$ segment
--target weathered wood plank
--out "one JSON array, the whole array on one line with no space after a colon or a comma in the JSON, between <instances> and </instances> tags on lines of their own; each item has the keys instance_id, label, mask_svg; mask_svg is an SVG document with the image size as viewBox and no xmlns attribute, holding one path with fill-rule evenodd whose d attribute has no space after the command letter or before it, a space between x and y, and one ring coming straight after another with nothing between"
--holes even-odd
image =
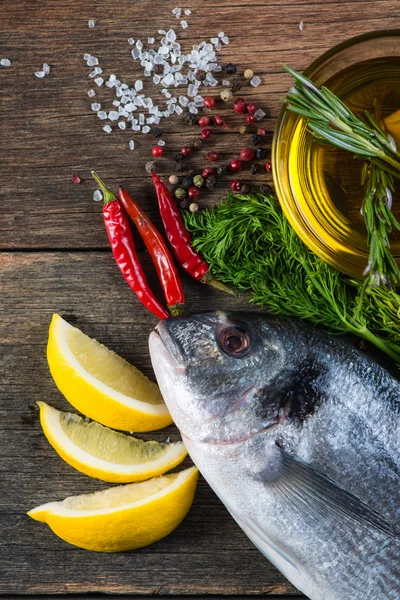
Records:
<instances>
[{"instance_id":1,"label":"weathered wood plank","mask_svg":"<svg viewBox=\"0 0 400 600\"><path fill-rule=\"evenodd\" d=\"M126 149L133 132L118 130L109 136L101 130L103 124L90 111L91 100L85 94L94 81L87 78L88 70L82 57L85 51L99 56L106 73L115 72L130 80L139 74L131 58L127 38L152 35L161 27L179 25L171 13L173 2L119 0L118 9L108 0L86 2L47 0L37 2L4 0L0 7L0 26L2 34L2 52L13 60L12 69L0 69L0 91L2 135L8 148L2 155L0 210L0 248L19 248L106 247L107 241L101 222L100 207L91 200L95 187L90 180L89 170L96 168L111 184L126 183L146 209L157 211L148 176L144 176L144 164L150 158L151 136L136 136L138 150L133 153ZM264 1L207 2L207 19L201 2L191 2L192 14L188 19L190 26L184 33L181 29L178 37L188 46L224 30L232 41L221 53L221 62L236 61L240 71L250 66L263 77L263 85L257 89L247 88L242 93L269 112L265 123L269 147L276 117L290 78L281 71L285 63L302 70L323 51L351 36L375 29L398 27L400 6L397 0L339 2L335 1ZM199 131L184 125L182 118L173 118L166 124L167 140L165 159L158 161L161 173L168 174L174 169L173 155ZM242 143L236 133L241 119L233 118L230 110L222 106L222 114L229 114L232 132L213 136L212 146L221 151L221 161L225 162L237 153ZM224 194L232 177L225 177L213 193L203 193L201 202L214 201ZM50 76L41 81L32 74L46 61L53 67ZM109 88L94 86L99 100L106 106L112 104ZM204 156L211 143L188 162L189 167L198 168L206 163ZM74 186L70 180L72 171L80 173L86 180L81 186ZM96 29L88 30L87 18L96 18ZM244 171L243 178L250 181L253 177ZM303 32L298 31L300 20L304 23Z\"/></svg>"}]
</instances>

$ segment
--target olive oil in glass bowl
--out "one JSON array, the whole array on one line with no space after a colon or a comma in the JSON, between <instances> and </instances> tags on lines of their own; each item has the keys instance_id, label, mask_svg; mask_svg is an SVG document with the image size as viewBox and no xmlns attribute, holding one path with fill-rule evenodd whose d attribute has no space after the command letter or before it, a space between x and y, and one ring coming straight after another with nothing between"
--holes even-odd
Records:
<instances>
[{"instance_id":1,"label":"olive oil in glass bowl","mask_svg":"<svg viewBox=\"0 0 400 600\"><path fill-rule=\"evenodd\" d=\"M274 136L272 155L274 181L278 197L286 216L300 238L321 258L346 274L362 279L368 260L367 234L362 214L363 194L361 175L363 160L355 157L349 152L322 143L308 131L306 122L296 114L291 112L284 106L279 116ZM375 98L379 105L382 121L400 109L400 30L373 32L354 38L334 48L317 59L304 73L318 86L325 85L344 101L357 116L362 115L366 109L373 113ZM390 234L391 252L400 265L400 232L394 231ZM400 179L394 181L397 189L393 195L393 214L400 221Z\"/></svg>"}]
</instances>

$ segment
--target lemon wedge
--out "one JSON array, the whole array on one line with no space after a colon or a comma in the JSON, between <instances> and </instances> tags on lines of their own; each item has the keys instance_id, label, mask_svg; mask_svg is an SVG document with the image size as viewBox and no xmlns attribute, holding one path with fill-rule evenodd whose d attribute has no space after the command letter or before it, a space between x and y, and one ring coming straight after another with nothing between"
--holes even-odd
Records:
<instances>
[{"instance_id":1,"label":"lemon wedge","mask_svg":"<svg viewBox=\"0 0 400 600\"><path fill-rule=\"evenodd\" d=\"M167 535L179 525L188 512L193 501L199 473L194 466L183 471L151 479L143 482L114 487L91 494L70 497L60 502L52 502L38 507L27 513L34 519L47 523L56 535L73 545L86 549L102 552L115 552L136 549L154 543Z\"/></svg>"},{"instance_id":2,"label":"lemon wedge","mask_svg":"<svg viewBox=\"0 0 400 600\"><path fill-rule=\"evenodd\" d=\"M71 413L59 411L42 402L38 402L40 409L40 419L44 434L57 453L70 465L87 475L109 482L122 483L145 480L164 473L181 463L187 454L183 442L175 443L161 443L154 441L143 441L112 430L95 422L88 422L80 416Z\"/></svg>"},{"instance_id":3,"label":"lemon wedge","mask_svg":"<svg viewBox=\"0 0 400 600\"><path fill-rule=\"evenodd\" d=\"M55 313L50 325L47 349L47 357L50 371L57 386L68 401L78 410L92 419L115 429L140 432L162 429L173 422L156 384L152 382L137 369L115 353L69 324Z\"/></svg>"}]
</instances>

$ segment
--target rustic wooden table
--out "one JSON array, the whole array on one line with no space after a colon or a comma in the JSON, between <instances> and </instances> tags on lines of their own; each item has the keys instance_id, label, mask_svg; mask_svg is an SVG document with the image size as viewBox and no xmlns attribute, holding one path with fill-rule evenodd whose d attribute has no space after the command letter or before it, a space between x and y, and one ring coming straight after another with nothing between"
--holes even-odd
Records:
<instances>
[{"instance_id":1,"label":"rustic wooden table","mask_svg":"<svg viewBox=\"0 0 400 600\"><path fill-rule=\"evenodd\" d=\"M269 144L282 97L291 82L281 66L286 63L301 71L323 51L353 35L376 29L399 27L400 7L398 0L259 0L190 2L189 29L182 31L171 12L176 2L149 0L63 0L2 0L0 7L1 57L12 59L12 68L0 67L1 129L0 271L1 285L1 407L0 594L60 594L102 592L119 594L222 595L264 594L282 598L300 595L254 548L203 480L199 485L194 506L184 523L169 537L142 551L109 555L90 553L68 545L54 536L48 528L26 517L26 511L40 503L102 488L105 484L85 477L63 463L47 443L40 428L36 403L40 399L60 408L68 408L49 375L45 355L47 331L52 313L56 311L151 375L146 339L156 320L135 300L113 263L102 221L100 205L92 201L94 186L88 174L93 167L114 187L122 181L154 216L156 207L144 164L150 158L151 136L136 136L138 148L134 153L126 149L132 132L116 130L112 135L105 134L90 108L88 70L82 56L86 52L99 56L105 70L129 78L138 77L126 39L152 36L161 28L177 27L180 40L188 47L223 30L232 42L222 50L220 61L237 63L240 70L250 67L262 77L262 87L245 89L246 98L252 99L269 113L265 121ZM184 279L189 310L244 307L245 300L230 299ZM173 118L166 127L166 157L158 163L163 174L173 171L172 155L195 134L181 119ZM231 145L238 144L235 132L214 137L223 160L232 155ZM51 65L51 74L43 80L33 76L45 61ZM228 177L208 198L211 202L221 196L227 188ZM107 103L109 89L102 87L95 98ZM179 434L172 428L154 435L158 439ZM204 164L204 151L191 161L191 166ZM71 173L82 175L82 185L71 184ZM90 17L97 21L94 29L87 28ZM142 253L147 268L149 259Z\"/></svg>"}]
</instances>

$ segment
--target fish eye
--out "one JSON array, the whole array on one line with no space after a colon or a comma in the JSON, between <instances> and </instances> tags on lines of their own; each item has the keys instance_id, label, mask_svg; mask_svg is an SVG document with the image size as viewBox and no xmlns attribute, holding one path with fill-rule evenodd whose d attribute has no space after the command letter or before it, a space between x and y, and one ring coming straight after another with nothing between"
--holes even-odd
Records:
<instances>
[{"instance_id":1,"label":"fish eye","mask_svg":"<svg viewBox=\"0 0 400 600\"><path fill-rule=\"evenodd\" d=\"M227 354L231 356L243 356L248 350L250 346L250 336L243 329L236 327L229 327L221 332L219 336L219 344L222 350Z\"/></svg>"}]
</instances>

